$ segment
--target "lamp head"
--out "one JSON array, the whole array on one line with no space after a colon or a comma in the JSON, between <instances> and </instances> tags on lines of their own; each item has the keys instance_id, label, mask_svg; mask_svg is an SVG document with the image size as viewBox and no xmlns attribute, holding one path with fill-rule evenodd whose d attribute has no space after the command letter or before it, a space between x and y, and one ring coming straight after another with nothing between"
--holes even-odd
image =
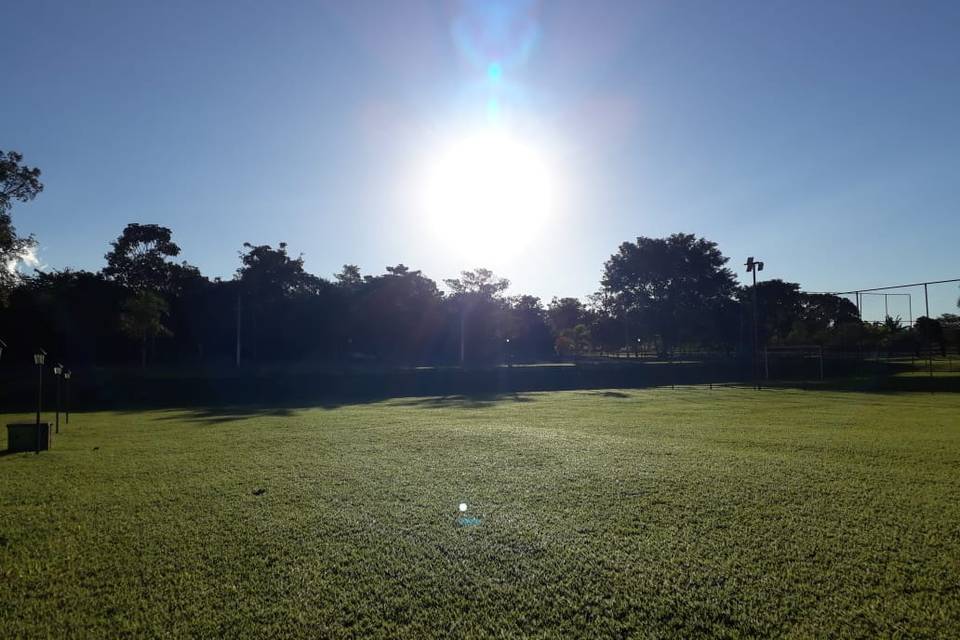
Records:
<instances>
[{"instance_id":1,"label":"lamp head","mask_svg":"<svg viewBox=\"0 0 960 640\"><path fill-rule=\"evenodd\" d=\"M57 364L55 365L53 370L55 375L59 375L63 372L63 368L62 364Z\"/></svg>"},{"instance_id":2,"label":"lamp head","mask_svg":"<svg viewBox=\"0 0 960 640\"><path fill-rule=\"evenodd\" d=\"M40 348L34 355L34 363L37 365L43 365L45 362L45 356L47 355L44 349Z\"/></svg>"}]
</instances>

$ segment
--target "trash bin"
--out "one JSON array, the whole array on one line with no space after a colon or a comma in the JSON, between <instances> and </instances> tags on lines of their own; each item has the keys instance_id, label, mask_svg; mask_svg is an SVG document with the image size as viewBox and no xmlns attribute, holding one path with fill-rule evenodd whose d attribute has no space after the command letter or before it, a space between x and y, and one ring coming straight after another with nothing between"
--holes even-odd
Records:
<instances>
[{"instance_id":1,"label":"trash bin","mask_svg":"<svg viewBox=\"0 0 960 640\"><path fill-rule=\"evenodd\" d=\"M37 451L39 441L39 450L46 450L50 448L51 440L51 431L49 423L15 423L7 425L8 441L8 452L16 452Z\"/></svg>"}]
</instances>

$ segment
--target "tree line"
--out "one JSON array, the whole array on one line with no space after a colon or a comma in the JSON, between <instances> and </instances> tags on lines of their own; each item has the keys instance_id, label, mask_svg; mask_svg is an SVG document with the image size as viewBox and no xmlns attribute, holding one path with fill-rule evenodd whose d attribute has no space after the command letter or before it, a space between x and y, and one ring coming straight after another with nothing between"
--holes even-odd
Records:
<instances>
[{"instance_id":1,"label":"tree line","mask_svg":"<svg viewBox=\"0 0 960 640\"><path fill-rule=\"evenodd\" d=\"M319 361L398 365L479 364L538 361L591 354L670 357L679 349L707 350L729 356L750 354L753 332L752 287L739 286L716 242L683 233L622 243L605 263L598 292L586 299L555 298L546 303L531 295L508 295L509 282L482 267L443 281L446 291L420 271L401 264L386 267L381 274L366 274L350 263L329 279L306 272L302 256L290 254L287 244L243 244L233 279L209 278L183 260L170 228L155 224L130 223L109 246L102 269L96 272L68 269L20 275L12 266L34 239L17 237L10 215L13 201L27 202L42 191L39 170L24 166L20 154L0 152L0 256L8 266L0 283L0 334L17 354L41 346L75 366L133 363L214 364ZM908 350L935 343L944 351L957 341L958 317L948 313L939 320L920 318L912 328L890 318L880 327L861 322L855 304L841 296L803 293L797 283L772 280L757 283L757 326L762 344L814 344L841 350L869 349Z\"/></svg>"}]
</instances>

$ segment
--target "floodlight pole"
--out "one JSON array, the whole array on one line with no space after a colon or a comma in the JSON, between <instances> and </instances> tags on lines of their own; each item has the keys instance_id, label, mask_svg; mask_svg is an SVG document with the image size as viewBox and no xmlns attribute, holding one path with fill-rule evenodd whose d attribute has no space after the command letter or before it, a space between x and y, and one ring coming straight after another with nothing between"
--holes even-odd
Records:
<instances>
[{"instance_id":1,"label":"floodlight pole","mask_svg":"<svg viewBox=\"0 0 960 640\"><path fill-rule=\"evenodd\" d=\"M238 290L237 299L236 333L235 358L235 364L238 369L241 365L241 301L242 297Z\"/></svg>"},{"instance_id":2,"label":"floodlight pole","mask_svg":"<svg viewBox=\"0 0 960 640\"><path fill-rule=\"evenodd\" d=\"M753 281L752 294L754 346L753 351L753 369L755 385L758 391L761 387L759 369L759 342L757 290L757 271L762 270L764 262L760 261L756 261L751 255L745 264L747 271L751 273Z\"/></svg>"},{"instance_id":3,"label":"floodlight pole","mask_svg":"<svg viewBox=\"0 0 960 640\"><path fill-rule=\"evenodd\" d=\"M39 454L41 447L41 434L40 419L42 404L42 391L43 369L46 353L41 347L34 355L34 362L37 367L38 373L38 402L36 416L36 432L35 453Z\"/></svg>"},{"instance_id":4,"label":"floodlight pole","mask_svg":"<svg viewBox=\"0 0 960 640\"><path fill-rule=\"evenodd\" d=\"M70 370L66 370L63 375L65 382L65 423L69 425L70 409L70 381L72 376L72 372Z\"/></svg>"},{"instance_id":5,"label":"floodlight pole","mask_svg":"<svg viewBox=\"0 0 960 640\"><path fill-rule=\"evenodd\" d=\"M466 311L464 302L461 300L460 319L460 339L459 352L460 368L463 369L465 365L465 315Z\"/></svg>"},{"instance_id":6,"label":"floodlight pole","mask_svg":"<svg viewBox=\"0 0 960 640\"><path fill-rule=\"evenodd\" d=\"M56 383L56 393L55 416L55 433L59 434L60 412L61 390L61 377L63 370L62 365L58 363L54 368Z\"/></svg>"}]
</instances>

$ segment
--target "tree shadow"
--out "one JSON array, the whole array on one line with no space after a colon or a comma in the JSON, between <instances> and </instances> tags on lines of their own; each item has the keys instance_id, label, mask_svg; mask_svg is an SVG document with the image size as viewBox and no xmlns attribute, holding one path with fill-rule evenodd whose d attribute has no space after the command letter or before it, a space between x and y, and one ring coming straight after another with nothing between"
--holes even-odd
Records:
<instances>
[{"instance_id":1,"label":"tree shadow","mask_svg":"<svg viewBox=\"0 0 960 640\"><path fill-rule=\"evenodd\" d=\"M292 417L296 415L296 410L289 407L252 407L226 406L222 407L209 406L203 407L164 410L165 415L155 419L165 421L191 422L206 425L214 425L262 417Z\"/></svg>"},{"instance_id":2,"label":"tree shadow","mask_svg":"<svg viewBox=\"0 0 960 640\"><path fill-rule=\"evenodd\" d=\"M596 391L586 392L586 395L609 398L619 398L621 399L628 398L631 396L629 394L619 391L614 391L609 390L605 391Z\"/></svg>"},{"instance_id":3,"label":"tree shadow","mask_svg":"<svg viewBox=\"0 0 960 640\"><path fill-rule=\"evenodd\" d=\"M497 394L482 394L448 395L433 397L425 397L398 399L390 400L390 406L430 408L447 408L470 409L484 408L507 402L522 403L528 403L537 401L533 396L514 393L501 393Z\"/></svg>"}]
</instances>

